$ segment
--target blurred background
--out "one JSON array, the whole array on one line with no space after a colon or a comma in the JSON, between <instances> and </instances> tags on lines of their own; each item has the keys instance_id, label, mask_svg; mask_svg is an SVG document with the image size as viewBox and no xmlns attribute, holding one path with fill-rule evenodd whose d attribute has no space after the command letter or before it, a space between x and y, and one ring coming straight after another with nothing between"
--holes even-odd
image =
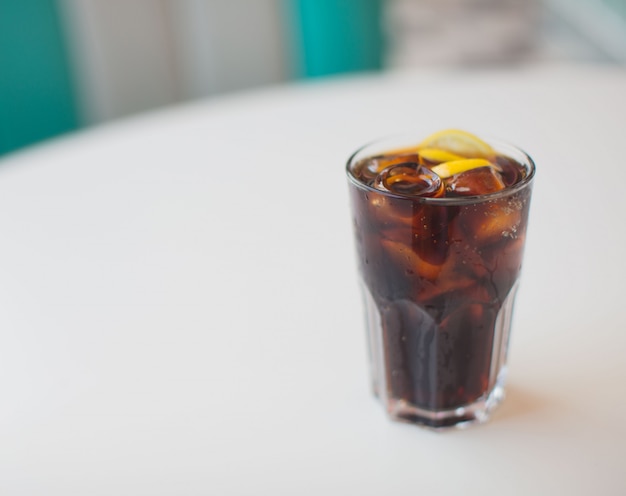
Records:
<instances>
[{"instance_id":1,"label":"blurred background","mask_svg":"<svg viewBox=\"0 0 626 496\"><path fill-rule=\"evenodd\" d=\"M64 133L179 102L292 81L367 71L421 70L436 67L470 68L538 63L583 62L626 65L626 0L0 0L0 156Z\"/></svg>"}]
</instances>

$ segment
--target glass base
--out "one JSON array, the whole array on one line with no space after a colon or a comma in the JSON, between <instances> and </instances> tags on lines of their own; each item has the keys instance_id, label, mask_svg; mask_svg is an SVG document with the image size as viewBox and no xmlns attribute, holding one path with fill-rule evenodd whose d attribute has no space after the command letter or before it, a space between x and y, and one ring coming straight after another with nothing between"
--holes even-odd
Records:
<instances>
[{"instance_id":1,"label":"glass base","mask_svg":"<svg viewBox=\"0 0 626 496\"><path fill-rule=\"evenodd\" d=\"M403 300L384 303L382 312L365 285L363 287L365 305L372 390L384 406L391 419L415 424L433 429L463 428L473 424L486 422L504 398L504 387L506 376L506 361L516 284L496 312L488 313L488 305L483 314L496 316L483 325L468 329L460 318L456 328L444 330L415 302ZM465 339L473 335L474 340Z\"/></svg>"},{"instance_id":2,"label":"glass base","mask_svg":"<svg viewBox=\"0 0 626 496\"><path fill-rule=\"evenodd\" d=\"M433 430L463 429L472 425L486 422L491 418L492 414L504 399L505 395L504 384L504 376L506 371L502 370L494 388L488 395L468 405L449 410L431 411L415 406L404 400L399 400L387 397L386 406L388 416L395 421L410 423Z\"/></svg>"}]
</instances>

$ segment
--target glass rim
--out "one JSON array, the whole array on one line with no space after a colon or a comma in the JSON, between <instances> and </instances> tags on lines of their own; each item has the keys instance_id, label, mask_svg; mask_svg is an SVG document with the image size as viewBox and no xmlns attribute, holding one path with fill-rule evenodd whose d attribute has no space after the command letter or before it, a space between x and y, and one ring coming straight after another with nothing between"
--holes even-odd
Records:
<instances>
[{"instance_id":1,"label":"glass rim","mask_svg":"<svg viewBox=\"0 0 626 496\"><path fill-rule=\"evenodd\" d=\"M361 152L374 145L383 143L394 138L410 137L412 135L396 134L371 141L357 149L349 158L346 164L346 173L350 182L355 186L360 189L383 195L387 197L403 200L409 200L424 203L442 205L462 205L479 203L494 200L512 195L530 186L534 178L536 169L534 160L522 149L505 141L494 139L488 137L484 140L491 145L495 145L496 150L501 147L508 148L518 153L523 157L526 162L521 164L526 166L528 173L522 180L509 187L498 191L481 195L475 195L459 197L443 198L423 197L381 190L369 185L364 184L353 175L351 168L355 159ZM518 162L515 157L508 157Z\"/></svg>"}]
</instances>

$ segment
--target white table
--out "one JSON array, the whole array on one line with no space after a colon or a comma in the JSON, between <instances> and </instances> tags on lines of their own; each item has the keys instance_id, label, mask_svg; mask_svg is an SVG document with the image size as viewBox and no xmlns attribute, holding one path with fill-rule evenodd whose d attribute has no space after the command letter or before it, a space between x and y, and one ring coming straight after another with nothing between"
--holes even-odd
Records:
<instances>
[{"instance_id":1,"label":"white table","mask_svg":"<svg viewBox=\"0 0 626 496\"><path fill-rule=\"evenodd\" d=\"M508 71L415 73L346 79L278 88L191 104L79 134L3 160L0 171L0 495L368 495L395 494L620 495L626 493L626 314L623 296L626 277L626 70L597 67L533 67ZM415 130L416 137L446 127L458 127L517 143L535 158L538 170L532 207L523 281L517 304L512 340L508 397L490 423L463 431L436 433L389 421L368 389L364 334L343 162L354 149L370 139L398 131Z\"/></svg>"}]
</instances>

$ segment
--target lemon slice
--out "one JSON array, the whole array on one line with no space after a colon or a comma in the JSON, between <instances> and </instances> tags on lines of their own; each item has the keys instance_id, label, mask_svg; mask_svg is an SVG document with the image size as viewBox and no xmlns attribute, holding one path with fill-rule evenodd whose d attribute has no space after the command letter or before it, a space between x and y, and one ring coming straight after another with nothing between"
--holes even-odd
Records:
<instances>
[{"instance_id":1,"label":"lemon slice","mask_svg":"<svg viewBox=\"0 0 626 496\"><path fill-rule=\"evenodd\" d=\"M435 148L424 148L419 150L419 156L429 161L438 163L459 160L461 160L465 157L441 149Z\"/></svg>"},{"instance_id":2,"label":"lemon slice","mask_svg":"<svg viewBox=\"0 0 626 496\"><path fill-rule=\"evenodd\" d=\"M440 178L444 179L463 172L482 167L492 167L499 171L499 168L487 160L482 158L477 158L475 159L464 159L445 162L431 168L431 170L437 174Z\"/></svg>"},{"instance_id":3,"label":"lemon slice","mask_svg":"<svg viewBox=\"0 0 626 496\"><path fill-rule=\"evenodd\" d=\"M418 145L418 149L440 149L456 155L469 158L486 158L491 157L496 154L491 146L476 136L463 130L450 129L437 132L429 136Z\"/></svg>"}]
</instances>

